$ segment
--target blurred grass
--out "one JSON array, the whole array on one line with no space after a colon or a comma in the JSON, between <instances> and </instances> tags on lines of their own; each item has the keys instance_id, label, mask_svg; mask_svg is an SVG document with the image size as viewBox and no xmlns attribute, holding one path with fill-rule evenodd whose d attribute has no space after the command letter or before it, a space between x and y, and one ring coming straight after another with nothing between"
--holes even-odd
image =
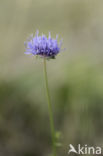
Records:
<instances>
[{"instance_id":1,"label":"blurred grass","mask_svg":"<svg viewBox=\"0 0 103 156\"><path fill-rule=\"evenodd\" d=\"M0 156L14 156L18 155L23 156L39 156L48 155L51 149L51 145L49 123L46 100L44 89L42 59L37 59L24 55L24 42L28 36L30 34L34 32L38 29L47 35L50 30L53 36L54 36L58 33L60 37L64 39L63 47L67 50L60 53L55 60L48 61L48 71L49 81L55 119L56 129L62 131L63 139L62 137L63 147L58 149L59 155L67 155L68 150L68 146L70 143L74 145L81 143L82 145L87 144L97 146L102 146L103 142L102 140L103 136L103 105L102 107L103 99L103 70L102 72L103 64L103 29L102 31L103 24L103 20L102 16L103 12L103 1L98 1L94 0L88 1L76 0L46 0L42 1L38 0L10 0L8 1L0 0Z\"/></svg>"}]
</instances>

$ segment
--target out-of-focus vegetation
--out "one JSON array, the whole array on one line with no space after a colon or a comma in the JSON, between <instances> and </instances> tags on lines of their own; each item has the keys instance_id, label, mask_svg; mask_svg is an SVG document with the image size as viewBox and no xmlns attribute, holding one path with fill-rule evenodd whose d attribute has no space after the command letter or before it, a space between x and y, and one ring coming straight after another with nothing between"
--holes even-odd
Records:
<instances>
[{"instance_id":1,"label":"out-of-focus vegetation","mask_svg":"<svg viewBox=\"0 0 103 156\"><path fill-rule=\"evenodd\" d=\"M66 156L68 151L68 146L70 143L76 146L77 144L81 143L81 145L102 146L103 144L103 17L102 19L103 11L103 1L91 0L92 1L86 0L87 1L79 0L46 0L42 1L38 0L0 0L0 156L47 156L51 151L51 143L49 122L44 83L42 59L37 59L24 55L24 42L30 33L35 32L38 28L42 34L42 32L47 34L50 30L53 36L58 33L60 37L62 37L64 41L63 46L66 50L60 53L55 60L48 61L48 71L49 83L55 119L55 125L56 129L62 132L62 138L63 146L58 149L59 156Z\"/></svg>"}]
</instances>

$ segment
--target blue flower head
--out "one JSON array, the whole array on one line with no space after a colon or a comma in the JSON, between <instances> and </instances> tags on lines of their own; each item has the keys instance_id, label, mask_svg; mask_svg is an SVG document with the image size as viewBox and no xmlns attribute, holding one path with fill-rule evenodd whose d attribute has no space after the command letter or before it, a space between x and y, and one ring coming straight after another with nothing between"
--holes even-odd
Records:
<instances>
[{"instance_id":1,"label":"blue flower head","mask_svg":"<svg viewBox=\"0 0 103 156\"><path fill-rule=\"evenodd\" d=\"M38 56L38 55L42 57L51 58L55 58L56 55L60 52L61 48L62 40L58 43L57 38L58 40L58 34L55 39L53 38L51 38L51 34L49 33L48 39L45 35L39 36L39 31L36 31L36 35L35 36L31 35L28 40L29 41L27 41L24 43L26 47L26 51L25 54L30 54Z\"/></svg>"}]
</instances>

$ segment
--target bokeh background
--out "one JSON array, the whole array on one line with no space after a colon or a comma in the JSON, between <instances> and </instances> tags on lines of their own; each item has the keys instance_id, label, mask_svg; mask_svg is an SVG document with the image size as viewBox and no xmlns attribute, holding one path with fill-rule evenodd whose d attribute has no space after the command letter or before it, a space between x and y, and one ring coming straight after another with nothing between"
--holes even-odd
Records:
<instances>
[{"instance_id":1,"label":"bokeh background","mask_svg":"<svg viewBox=\"0 0 103 156\"><path fill-rule=\"evenodd\" d=\"M51 152L51 140L49 123L48 110L46 99L43 69L43 59L38 59L24 55L25 48L24 47L24 42L29 35L39 29L40 33L48 34L50 30L53 37L57 34L59 34L59 38L63 38L63 47L67 49L60 53L55 60L48 61L47 63L49 82L54 116L55 118L55 126L57 130L63 132L60 140L64 146L58 148L58 156L67 156L70 143L77 147L78 144L92 146L99 146L103 147L103 1L101 0L0 0L0 156L48 156Z\"/></svg>"}]
</instances>

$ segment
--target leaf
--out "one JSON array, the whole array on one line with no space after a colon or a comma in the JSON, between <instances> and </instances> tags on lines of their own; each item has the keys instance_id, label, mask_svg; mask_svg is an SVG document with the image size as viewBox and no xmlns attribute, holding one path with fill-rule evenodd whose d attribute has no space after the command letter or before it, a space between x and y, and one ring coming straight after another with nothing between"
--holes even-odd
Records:
<instances>
[{"instance_id":1,"label":"leaf","mask_svg":"<svg viewBox=\"0 0 103 156\"><path fill-rule=\"evenodd\" d=\"M55 135L55 137L57 140L61 138L62 135L60 131L57 131Z\"/></svg>"}]
</instances>

